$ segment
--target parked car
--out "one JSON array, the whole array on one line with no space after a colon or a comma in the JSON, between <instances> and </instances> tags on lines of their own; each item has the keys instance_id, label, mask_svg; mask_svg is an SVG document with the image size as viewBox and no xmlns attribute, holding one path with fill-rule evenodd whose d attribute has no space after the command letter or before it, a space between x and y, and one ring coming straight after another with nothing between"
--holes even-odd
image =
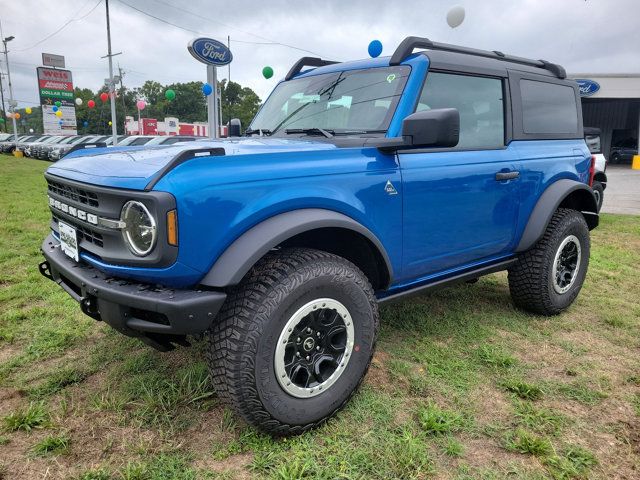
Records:
<instances>
[{"instance_id":1,"label":"parked car","mask_svg":"<svg viewBox=\"0 0 640 480\"><path fill-rule=\"evenodd\" d=\"M130 135L125 138L121 141L119 141L117 147L130 146L139 146L144 145L153 139L158 137L147 135Z\"/></svg>"},{"instance_id":2,"label":"parked car","mask_svg":"<svg viewBox=\"0 0 640 480\"><path fill-rule=\"evenodd\" d=\"M180 142L184 142L195 141L196 137L192 136L178 135L173 136L158 136L151 139L151 140L144 144L145 146L164 145L171 145Z\"/></svg>"},{"instance_id":3,"label":"parked car","mask_svg":"<svg viewBox=\"0 0 640 480\"><path fill-rule=\"evenodd\" d=\"M607 185L607 178L606 174L607 162L601 148L601 131L599 128L591 127L584 127L585 141L594 159L595 164L594 175L594 179L592 187L596 200L599 212L602 206L604 198L604 191Z\"/></svg>"},{"instance_id":4,"label":"parked car","mask_svg":"<svg viewBox=\"0 0 640 480\"><path fill-rule=\"evenodd\" d=\"M75 142L83 137L76 135L70 135L59 141L52 144L40 144L32 149L32 156L44 160L48 160L50 151L56 146L65 145L70 143Z\"/></svg>"},{"instance_id":5,"label":"parked car","mask_svg":"<svg viewBox=\"0 0 640 480\"><path fill-rule=\"evenodd\" d=\"M65 156L69 151L81 148L96 147L106 147L105 138L106 137L99 135L87 136L83 136L76 141L72 141L62 145L54 145L50 150L48 155L49 161L57 161Z\"/></svg>"},{"instance_id":6,"label":"parked car","mask_svg":"<svg viewBox=\"0 0 640 480\"><path fill-rule=\"evenodd\" d=\"M18 144L18 149L22 151L25 156L31 157L32 149L36 146L42 144L52 144L66 137L59 135L54 135L52 136L45 136L40 138L35 141L26 142L22 142Z\"/></svg>"},{"instance_id":7,"label":"parked car","mask_svg":"<svg viewBox=\"0 0 640 480\"><path fill-rule=\"evenodd\" d=\"M19 135L16 143L13 133L4 141L0 142L0 152L12 154L16 147L16 145L22 142L35 141L43 135Z\"/></svg>"},{"instance_id":8,"label":"parked car","mask_svg":"<svg viewBox=\"0 0 640 480\"><path fill-rule=\"evenodd\" d=\"M630 163L635 155L638 155L638 141L632 138L627 139L617 144L612 146L610 151L609 158L611 164Z\"/></svg>"},{"instance_id":9,"label":"parked car","mask_svg":"<svg viewBox=\"0 0 640 480\"><path fill-rule=\"evenodd\" d=\"M409 37L388 57L340 63L305 57L296 63L270 95L247 130L248 137L155 148L106 148L77 153L51 166L46 173L52 232L42 243L41 274L62 286L79 304L84 313L162 351L187 344L187 335L206 335L206 359L219 397L252 425L274 435L297 434L319 425L343 407L359 386L371 362L379 326L378 305L507 269L510 292L516 307L542 315L557 315L571 306L584 282L590 258L590 230L599 225L597 206L591 185L594 163L584 139L578 86L559 65Z\"/></svg>"}]
</instances>

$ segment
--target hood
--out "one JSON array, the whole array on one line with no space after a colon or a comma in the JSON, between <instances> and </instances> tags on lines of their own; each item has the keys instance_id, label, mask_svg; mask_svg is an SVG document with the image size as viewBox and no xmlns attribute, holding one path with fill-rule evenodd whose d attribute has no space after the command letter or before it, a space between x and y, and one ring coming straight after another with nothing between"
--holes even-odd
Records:
<instances>
[{"instance_id":1,"label":"hood","mask_svg":"<svg viewBox=\"0 0 640 480\"><path fill-rule=\"evenodd\" d=\"M169 146L143 147L117 147L96 148L89 150L78 150L70 153L47 170L50 174L82 182L105 186L142 190L153 179L155 175L174 159L178 155L185 151L212 148L224 148L225 156L240 155L254 155L276 153L286 153L307 151L330 150L337 148L332 143L309 140L258 137L245 137L237 139L210 140L180 143ZM210 161L215 162L218 157L213 156Z\"/></svg>"}]
</instances>

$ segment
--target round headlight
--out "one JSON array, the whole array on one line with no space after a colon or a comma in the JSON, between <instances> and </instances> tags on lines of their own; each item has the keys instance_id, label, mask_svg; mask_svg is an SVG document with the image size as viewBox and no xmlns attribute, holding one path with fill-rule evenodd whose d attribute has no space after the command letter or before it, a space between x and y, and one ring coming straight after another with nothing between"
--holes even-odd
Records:
<instances>
[{"instance_id":1,"label":"round headlight","mask_svg":"<svg viewBox=\"0 0 640 480\"><path fill-rule=\"evenodd\" d=\"M149 254L155 246L157 235L157 226L154 219L144 204L137 201L128 201L123 207L121 214L121 220L126 224L122 231L125 241L132 252L138 256L145 256Z\"/></svg>"}]
</instances>

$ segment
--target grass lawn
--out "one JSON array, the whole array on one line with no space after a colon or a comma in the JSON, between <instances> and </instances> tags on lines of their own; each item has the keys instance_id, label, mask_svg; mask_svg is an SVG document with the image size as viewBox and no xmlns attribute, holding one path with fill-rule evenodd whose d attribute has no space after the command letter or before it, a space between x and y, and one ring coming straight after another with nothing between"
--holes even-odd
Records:
<instances>
[{"instance_id":1,"label":"grass lawn","mask_svg":"<svg viewBox=\"0 0 640 480\"><path fill-rule=\"evenodd\" d=\"M321 428L298 437L276 441L252 430L222 405L211 390L202 356L203 342L163 355L84 316L68 295L38 273L40 243L48 231L49 216L42 173L49 163L0 155L0 478L155 479L274 478L278 479L425 478L469 479L482 478L639 478L640 472L640 217L603 215L600 227L593 232L591 262L584 290L568 312L555 318L537 317L515 310L510 301L505 274L498 274L384 309L377 353L364 385L344 411Z\"/></svg>"}]
</instances>

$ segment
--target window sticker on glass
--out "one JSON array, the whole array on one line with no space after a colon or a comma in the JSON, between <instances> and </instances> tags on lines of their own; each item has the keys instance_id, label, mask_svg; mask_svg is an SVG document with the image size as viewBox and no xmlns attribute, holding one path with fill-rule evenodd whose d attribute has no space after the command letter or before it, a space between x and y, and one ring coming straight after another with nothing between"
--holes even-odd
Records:
<instances>
[{"instance_id":1,"label":"window sticker on glass","mask_svg":"<svg viewBox=\"0 0 640 480\"><path fill-rule=\"evenodd\" d=\"M394 74L389 74L387 77L387 81L388 83L392 83L396 78L396 75Z\"/></svg>"}]
</instances>

